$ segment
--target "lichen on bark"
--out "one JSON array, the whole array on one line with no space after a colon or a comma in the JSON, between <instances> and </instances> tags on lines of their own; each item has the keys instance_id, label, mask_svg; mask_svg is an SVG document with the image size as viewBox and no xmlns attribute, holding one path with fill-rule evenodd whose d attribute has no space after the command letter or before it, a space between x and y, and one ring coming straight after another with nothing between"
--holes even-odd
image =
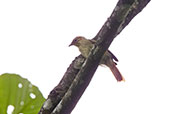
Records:
<instances>
[{"instance_id":1,"label":"lichen on bark","mask_svg":"<svg viewBox=\"0 0 171 114\"><path fill-rule=\"evenodd\" d=\"M52 105L49 110L44 109L42 105L42 107L39 113L40 114L70 114L90 82L93 75L97 68L101 58L106 50L107 50L113 40L126 26L150 1L151 0L119 0L111 15L104 24L100 30L97 34L93 39L97 41L94 48L90 53L89 57L85 60L81 55L77 57L76 58L71 64L64 75L60 82L51 92L48 97L46 101L49 99L52 101Z\"/></svg>"}]
</instances>

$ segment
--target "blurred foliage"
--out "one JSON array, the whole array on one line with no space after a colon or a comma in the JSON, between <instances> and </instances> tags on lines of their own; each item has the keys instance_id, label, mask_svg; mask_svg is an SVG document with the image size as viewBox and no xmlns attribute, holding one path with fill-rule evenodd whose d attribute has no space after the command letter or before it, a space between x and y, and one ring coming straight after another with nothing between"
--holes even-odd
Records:
<instances>
[{"instance_id":1,"label":"blurred foliage","mask_svg":"<svg viewBox=\"0 0 171 114\"><path fill-rule=\"evenodd\" d=\"M42 105L45 100L43 96L37 87L33 85L26 79L25 79L18 75L14 74L6 74L8 73L0 75L0 114L7 114L8 107L10 106L14 108L12 114L37 114L39 111Z\"/></svg>"}]
</instances>

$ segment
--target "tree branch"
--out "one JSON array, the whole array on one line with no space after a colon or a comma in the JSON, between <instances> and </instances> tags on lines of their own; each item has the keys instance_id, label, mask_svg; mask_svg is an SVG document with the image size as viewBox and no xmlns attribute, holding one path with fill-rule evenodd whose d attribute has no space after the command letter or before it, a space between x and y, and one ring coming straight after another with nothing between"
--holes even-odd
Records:
<instances>
[{"instance_id":1,"label":"tree branch","mask_svg":"<svg viewBox=\"0 0 171 114\"><path fill-rule=\"evenodd\" d=\"M97 42L90 53L88 58L85 60L81 55L74 60L69 67L63 77L59 84L52 90L47 99L43 105L39 113L40 114L70 114L90 82L93 76L104 53L108 48L113 40L126 26L146 5L151 1L149 0L119 0L114 10L101 29L95 37L94 39L98 41Z\"/></svg>"}]
</instances>

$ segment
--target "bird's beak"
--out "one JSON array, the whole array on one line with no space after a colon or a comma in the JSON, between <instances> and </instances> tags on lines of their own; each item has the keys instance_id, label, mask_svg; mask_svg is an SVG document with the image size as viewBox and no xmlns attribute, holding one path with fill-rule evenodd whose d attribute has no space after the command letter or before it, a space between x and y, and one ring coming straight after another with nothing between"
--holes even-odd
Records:
<instances>
[{"instance_id":1,"label":"bird's beak","mask_svg":"<svg viewBox=\"0 0 171 114\"><path fill-rule=\"evenodd\" d=\"M75 44L72 42L71 43L69 46L69 47Z\"/></svg>"}]
</instances>

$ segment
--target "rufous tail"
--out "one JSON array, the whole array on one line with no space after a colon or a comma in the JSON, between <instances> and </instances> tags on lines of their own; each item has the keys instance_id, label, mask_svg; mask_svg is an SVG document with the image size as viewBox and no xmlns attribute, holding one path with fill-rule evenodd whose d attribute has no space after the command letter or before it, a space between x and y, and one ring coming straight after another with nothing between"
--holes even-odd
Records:
<instances>
[{"instance_id":1,"label":"rufous tail","mask_svg":"<svg viewBox=\"0 0 171 114\"><path fill-rule=\"evenodd\" d=\"M122 76L120 72L116 66L116 65L112 60L112 62L109 67L115 77L118 82L123 81L125 81L124 77Z\"/></svg>"}]
</instances>

